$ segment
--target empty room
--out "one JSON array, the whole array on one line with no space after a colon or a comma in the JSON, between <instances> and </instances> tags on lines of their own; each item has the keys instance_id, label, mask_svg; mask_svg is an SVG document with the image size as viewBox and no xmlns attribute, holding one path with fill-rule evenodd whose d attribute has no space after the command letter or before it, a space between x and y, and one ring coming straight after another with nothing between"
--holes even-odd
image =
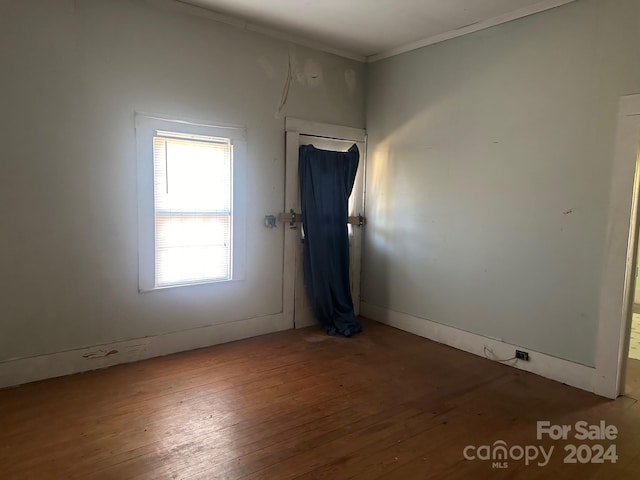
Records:
<instances>
[{"instance_id":1,"label":"empty room","mask_svg":"<svg viewBox=\"0 0 640 480\"><path fill-rule=\"evenodd\" d=\"M0 353L0 479L332 479L637 479L640 474L640 298L638 239L640 220L640 0L0 0Z\"/></svg>"}]
</instances>

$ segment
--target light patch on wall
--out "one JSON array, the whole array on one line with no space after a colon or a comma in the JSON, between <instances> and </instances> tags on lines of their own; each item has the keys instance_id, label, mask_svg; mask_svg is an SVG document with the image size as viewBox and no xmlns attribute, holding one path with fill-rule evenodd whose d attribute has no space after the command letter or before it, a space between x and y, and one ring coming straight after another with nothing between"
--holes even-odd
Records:
<instances>
[{"instance_id":1,"label":"light patch on wall","mask_svg":"<svg viewBox=\"0 0 640 480\"><path fill-rule=\"evenodd\" d=\"M394 231L393 226L393 218L390 213L389 204L387 199L390 189L388 184L391 177L390 168L390 145L386 142L381 142L371 153L371 162L367 163L371 167L371 171L367 171L368 180L367 178L368 188L379 193L376 200L366 207L369 216L376 219L375 225L371 225L370 232L370 241L381 251L389 251L391 246L391 237Z\"/></svg>"},{"instance_id":2,"label":"light patch on wall","mask_svg":"<svg viewBox=\"0 0 640 480\"><path fill-rule=\"evenodd\" d=\"M357 87L357 79L355 70L351 69L347 69L344 73L344 76L347 87L350 94L354 94Z\"/></svg>"}]
</instances>

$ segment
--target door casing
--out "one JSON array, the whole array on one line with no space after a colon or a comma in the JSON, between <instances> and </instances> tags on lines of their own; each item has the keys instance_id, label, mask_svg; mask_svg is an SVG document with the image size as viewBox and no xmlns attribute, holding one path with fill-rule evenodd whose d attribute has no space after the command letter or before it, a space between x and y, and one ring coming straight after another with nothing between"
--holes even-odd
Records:
<instances>
[{"instance_id":1,"label":"door casing","mask_svg":"<svg viewBox=\"0 0 640 480\"><path fill-rule=\"evenodd\" d=\"M640 141L640 95L631 95L620 98L618 121L618 128L611 183L605 256L603 267L600 300L599 323L593 389L595 393L612 399L624 393L624 378L627 360L635 281L635 271L638 237L638 215L640 204L638 166L638 156Z\"/></svg>"}]
</instances>

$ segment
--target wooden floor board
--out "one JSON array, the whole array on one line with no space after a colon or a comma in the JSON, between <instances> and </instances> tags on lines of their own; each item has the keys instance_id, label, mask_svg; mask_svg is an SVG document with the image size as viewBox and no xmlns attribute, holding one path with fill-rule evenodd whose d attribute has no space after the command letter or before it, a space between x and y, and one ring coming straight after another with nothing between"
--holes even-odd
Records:
<instances>
[{"instance_id":1,"label":"wooden floor board","mask_svg":"<svg viewBox=\"0 0 640 480\"><path fill-rule=\"evenodd\" d=\"M523 479L546 478L633 479L640 477L640 386L640 361L630 362L627 396L611 401L364 319L365 332L353 338L328 337L315 328L283 332L88 373L44 381L0 391L0 478L5 479L238 479L361 479ZM616 464L564 465L564 441L536 440L536 420L548 420L555 424L573 424L580 419L595 424L603 420L618 427L620 434L615 442L619 457ZM511 460L507 469L494 469L490 461L464 460L463 449L468 445L492 444L499 439L510 445L539 445L556 448L550 464L544 468Z\"/></svg>"}]
</instances>

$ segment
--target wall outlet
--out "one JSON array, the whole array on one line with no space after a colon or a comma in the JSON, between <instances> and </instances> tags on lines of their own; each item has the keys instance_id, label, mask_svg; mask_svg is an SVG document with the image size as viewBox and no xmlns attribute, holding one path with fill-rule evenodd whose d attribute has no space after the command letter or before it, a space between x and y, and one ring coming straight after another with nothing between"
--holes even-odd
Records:
<instances>
[{"instance_id":1,"label":"wall outlet","mask_svg":"<svg viewBox=\"0 0 640 480\"><path fill-rule=\"evenodd\" d=\"M529 356L528 352L519 350L516 350L515 357L520 360L529 361Z\"/></svg>"}]
</instances>

